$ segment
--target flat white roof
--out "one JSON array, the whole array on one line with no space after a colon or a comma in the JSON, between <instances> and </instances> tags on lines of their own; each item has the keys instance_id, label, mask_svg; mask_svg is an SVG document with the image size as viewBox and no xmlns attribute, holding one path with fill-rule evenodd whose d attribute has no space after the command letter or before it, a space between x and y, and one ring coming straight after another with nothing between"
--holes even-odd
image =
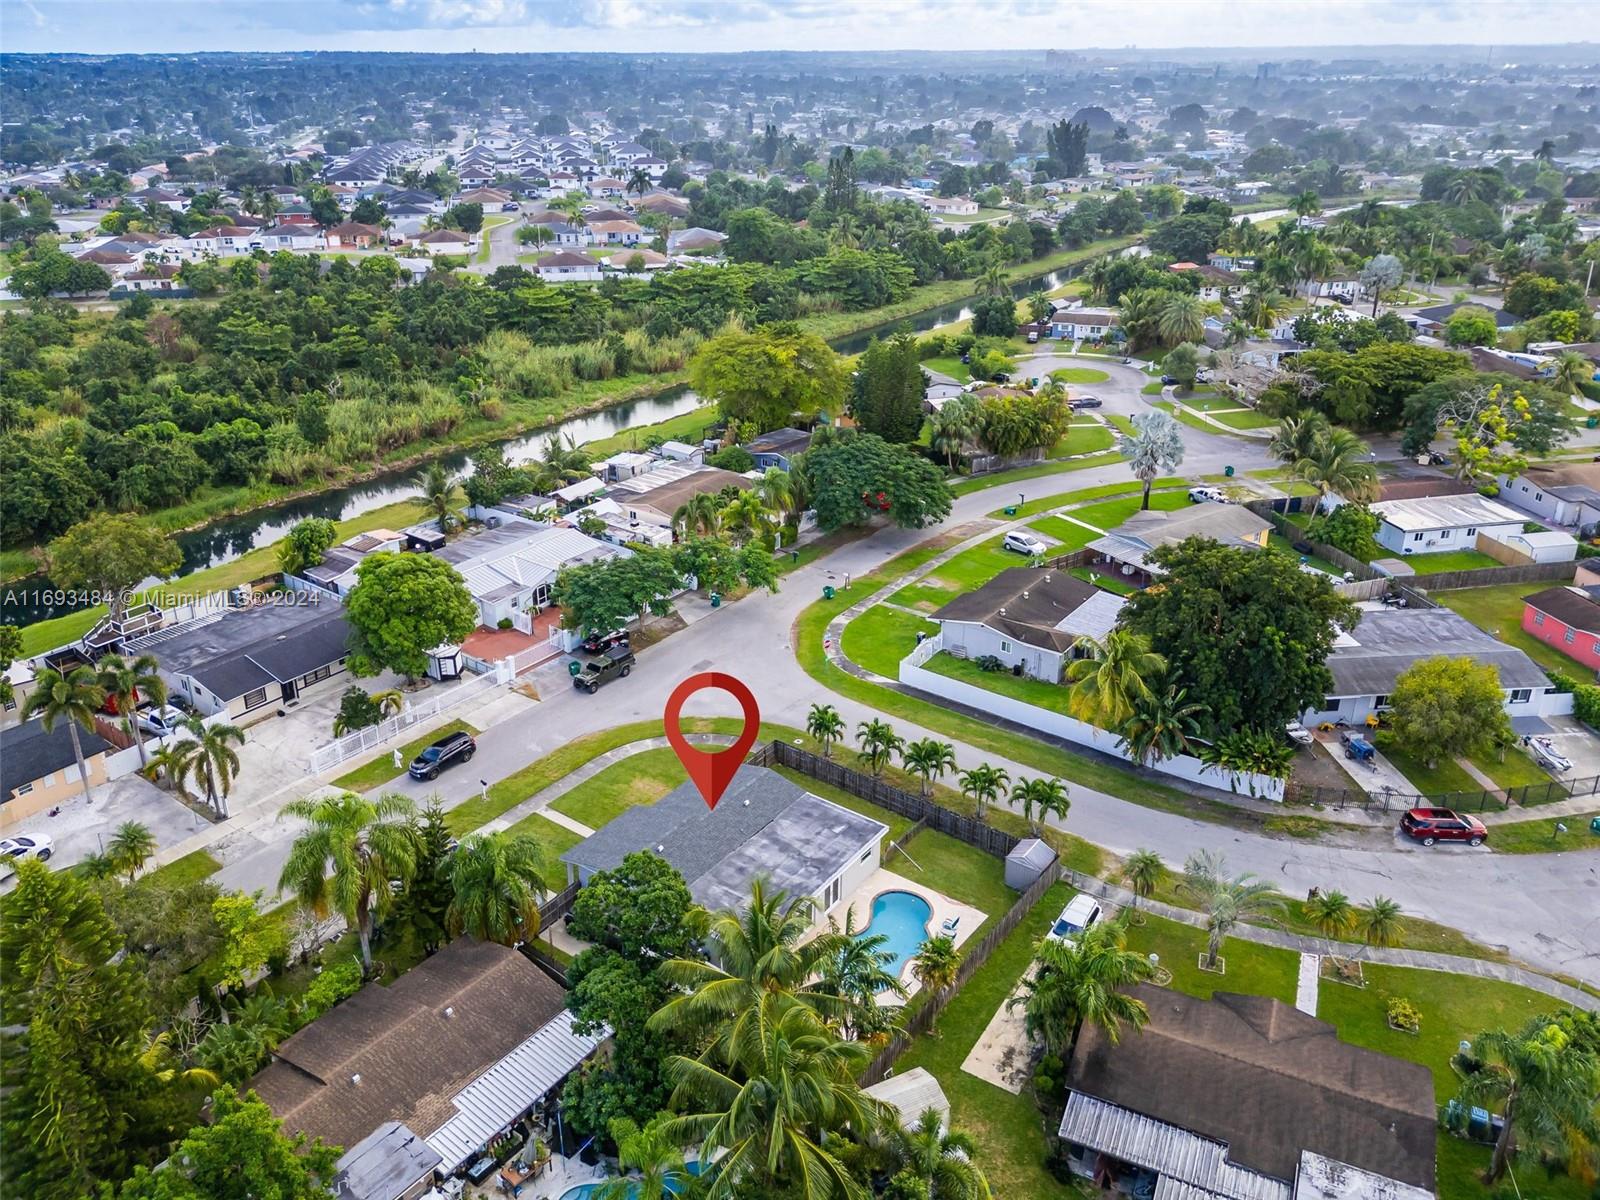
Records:
<instances>
[{"instance_id":1,"label":"flat white roof","mask_svg":"<svg viewBox=\"0 0 1600 1200\"><path fill-rule=\"evenodd\" d=\"M1389 524L1405 532L1462 527L1472 527L1523 523L1524 517L1504 505L1476 494L1383 501L1371 505L1371 510Z\"/></svg>"}]
</instances>

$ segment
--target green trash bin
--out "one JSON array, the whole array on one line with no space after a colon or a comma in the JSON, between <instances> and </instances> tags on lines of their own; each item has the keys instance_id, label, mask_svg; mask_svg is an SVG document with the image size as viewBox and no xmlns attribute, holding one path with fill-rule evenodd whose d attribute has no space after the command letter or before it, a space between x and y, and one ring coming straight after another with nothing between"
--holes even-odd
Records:
<instances>
[{"instance_id":1,"label":"green trash bin","mask_svg":"<svg viewBox=\"0 0 1600 1200\"><path fill-rule=\"evenodd\" d=\"M582 670L582 665L575 659L569 661L568 665L569 675L574 678L580 675Z\"/></svg>"},{"instance_id":2,"label":"green trash bin","mask_svg":"<svg viewBox=\"0 0 1600 1200\"><path fill-rule=\"evenodd\" d=\"M1594 416L1587 417L1585 423L1587 428L1593 428L1600 427L1600 417Z\"/></svg>"},{"instance_id":3,"label":"green trash bin","mask_svg":"<svg viewBox=\"0 0 1600 1200\"><path fill-rule=\"evenodd\" d=\"M823 590L823 599L830 600L835 597L835 588L831 585L824 585Z\"/></svg>"},{"instance_id":4,"label":"green trash bin","mask_svg":"<svg viewBox=\"0 0 1600 1200\"><path fill-rule=\"evenodd\" d=\"M1596 816L1590 820L1590 828L1592 833L1600 834L1600 816Z\"/></svg>"},{"instance_id":5,"label":"green trash bin","mask_svg":"<svg viewBox=\"0 0 1600 1200\"><path fill-rule=\"evenodd\" d=\"M1230 465L1225 466L1224 475L1228 478L1232 478L1235 473L1235 468Z\"/></svg>"},{"instance_id":6,"label":"green trash bin","mask_svg":"<svg viewBox=\"0 0 1600 1200\"><path fill-rule=\"evenodd\" d=\"M1008 516L1015 516L1018 512L1018 506L1006 506L1003 511Z\"/></svg>"},{"instance_id":7,"label":"green trash bin","mask_svg":"<svg viewBox=\"0 0 1600 1200\"><path fill-rule=\"evenodd\" d=\"M712 592L710 595L710 606L714 609L719 608L722 602L722 598L719 592Z\"/></svg>"}]
</instances>

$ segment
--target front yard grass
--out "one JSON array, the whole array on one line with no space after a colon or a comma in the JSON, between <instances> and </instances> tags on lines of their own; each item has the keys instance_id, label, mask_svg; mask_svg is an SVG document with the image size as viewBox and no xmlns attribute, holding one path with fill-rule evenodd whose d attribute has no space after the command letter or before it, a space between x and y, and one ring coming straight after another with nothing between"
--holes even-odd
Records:
<instances>
[{"instance_id":1,"label":"front yard grass","mask_svg":"<svg viewBox=\"0 0 1600 1200\"><path fill-rule=\"evenodd\" d=\"M1391 745L1380 745L1380 751L1387 760L1409 780L1418 793L1425 796L1436 796L1451 793L1482 793L1484 789L1461 767L1451 759L1442 756L1431 769L1425 762Z\"/></svg>"},{"instance_id":2,"label":"front yard grass","mask_svg":"<svg viewBox=\"0 0 1600 1200\"><path fill-rule=\"evenodd\" d=\"M1112 531L1141 510L1141 497L1136 494L1125 498L1087 506L1072 511L1071 515L1077 520L1085 522L1107 531ZM1155 511L1172 511L1187 507L1189 502L1185 491L1153 492L1150 498L1150 510Z\"/></svg>"},{"instance_id":3,"label":"front yard grass","mask_svg":"<svg viewBox=\"0 0 1600 1200\"><path fill-rule=\"evenodd\" d=\"M1574 674L1574 661L1523 630L1521 624L1525 596L1533 594L1540 589L1538 584L1517 583L1487 587L1441 591L1429 594L1431 598L1457 612L1482 629L1507 644L1523 651L1544 669Z\"/></svg>"},{"instance_id":4,"label":"front yard grass","mask_svg":"<svg viewBox=\"0 0 1600 1200\"><path fill-rule=\"evenodd\" d=\"M1278 424L1276 419L1248 408L1242 410L1213 412L1211 419L1234 429L1244 430L1274 427Z\"/></svg>"},{"instance_id":5,"label":"front yard grass","mask_svg":"<svg viewBox=\"0 0 1600 1200\"><path fill-rule=\"evenodd\" d=\"M505 836L512 838L531 837L540 844L545 862L547 875L546 882L554 889L558 890L565 886L563 869L559 862L560 855L581 842L584 838L574 831L556 823L543 814L535 812L508 827L504 832Z\"/></svg>"},{"instance_id":6,"label":"front yard grass","mask_svg":"<svg viewBox=\"0 0 1600 1200\"><path fill-rule=\"evenodd\" d=\"M1148 396L1158 396L1162 394L1165 386L1161 383L1159 379L1155 379L1144 385L1141 389L1141 394Z\"/></svg>"},{"instance_id":7,"label":"front yard grass","mask_svg":"<svg viewBox=\"0 0 1600 1200\"><path fill-rule=\"evenodd\" d=\"M890 598L896 603L930 613L935 612L959 594L959 589L953 586L946 586L935 581L924 581L903 588L893 593Z\"/></svg>"},{"instance_id":8,"label":"front yard grass","mask_svg":"<svg viewBox=\"0 0 1600 1200\"><path fill-rule=\"evenodd\" d=\"M897 678L900 661L916 647L916 633L935 634L940 630L937 623L897 609L874 605L848 623L841 638L841 648L847 658L868 670L889 679Z\"/></svg>"},{"instance_id":9,"label":"front yard grass","mask_svg":"<svg viewBox=\"0 0 1600 1200\"><path fill-rule=\"evenodd\" d=\"M1493 750L1468 756L1471 763L1503 789L1532 788L1539 804L1565 799L1566 791L1524 751L1516 747L1508 747L1502 762Z\"/></svg>"},{"instance_id":10,"label":"front yard grass","mask_svg":"<svg viewBox=\"0 0 1600 1200\"><path fill-rule=\"evenodd\" d=\"M1598 811L1495 825L1491 827L1487 844L1496 852L1513 854L1548 853L1579 850L1600 850L1600 835L1590 829L1590 823L1600 815ZM1566 827L1565 832L1557 832L1558 822Z\"/></svg>"},{"instance_id":11,"label":"front yard grass","mask_svg":"<svg viewBox=\"0 0 1600 1200\"><path fill-rule=\"evenodd\" d=\"M1060 545L1052 548L1053 552L1067 552L1081 548L1101 535L1094 530L1070 520L1056 516L1050 516L1030 523L1028 527L1057 541Z\"/></svg>"},{"instance_id":12,"label":"front yard grass","mask_svg":"<svg viewBox=\"0 0 1600 1200\"><path fill-rule=\"evenodd\" d=\"M924 358L921 365L928 370L950 377L960 383L965 383L971 380L970 368L956 356Z\"/></svg>"},{"instance_id":13,"label":"front yard grass","mask_svg":"<svg viewBox=\"0 0 1600 1200\"><path fill-rule=\"evenodd\" d=\"M180 888L205 879L220 870L222 864L203 849L193 851L139 877L132 886L137 887L148 884Z\"/></svg>"},{"instance_id":14,"label":"front yard grass","mask_svg":"<svg viewBox=\"0 0 1600 1200\"><path fill-rule=\"evenodd\" d=\"M1128 947L1142 954L1158 953L1160 965L1172 972L1172 988L1200 998L1210 998L1215 991L1238 992L1271 996L1290 1004L1294 1002L1298 975L1299 955L1293 951L1225 938L1220 954L1226 972L1219 974L1201 969L1198 964L1208 942L1204 930L1146 913L1144 925L1128 927Z\"/></svg>"},{"instance_id":15,"label":"front yard grass","mask_svg":"<svg viewBox=\"0 0 1600 1200\"><path fill-rule=\"evenodd\" d=\"M936 568L928 575L927 579L950 585L964 592L980 587L1002 571L1012 567L1026 566L1029 560L1020 554L1003 549L1003 538L997 537L962 552Z\"/></svg>"},{"instance_id":16,"label":"front yard grass","mask_svg":"<svg viewBox=\"0 0 1600 1200\"><path fill-rule=\"evenodd\" d=\"M629 808L654 802L684 782L688 778L675 752L670 747L643 751L611 764L550 803L549 807L597 831Z\"/></svg>"},{"instance_id":17,"label":"front yard grass","mask_svg":"<svg viewBox=\"0 0 1600 1200\"><path fill-rule=\"evenodd\" d=\"M962 479L951 485L951 492L958 497L973 492L1048 475L1112 465L1123 461L1122 456L1114 451L1073 460L1052 460L1031 466Z\"/></svg>"},{"instance_id":18,"label":"front yard grass","mask_svg":"<svg viewBox=\"0 0 1600 1200\"><path fill-rule=\"evenodd\" d=\"M410 763L421 751L434 742L454 732L465 732L475 736L481 731L465 720L456 719L399 747L402 765L396 769L393 759L393 747L372 760L332 780L331 786L352 792L365 792L397 778L406 773Z\"/></svg>"},{"instance_id":19,"label":"front yard grass","mask_svg":"<svg viewBox=\"0 0 1600 1200\"><path fill-rule=\"evenodd\" d=\"M924 666L929 671L1054 712L1068 714L1069 691L1066 687L1023 676L1015 676L1008 670L994 672L984 671L973 660L957 658L947 653L942 652L932 656Z\"/></svg>"},{"instance_id":20,"label":"front yard grass","mask_svg":"<svg viewBox=\"0 0 1600 1200\"><path fill-rule=\"evenodd\" d=\"M1115 496L1138 495L1142 486L1136 479L1103 485L1039 497L1021 504L1016 515L1026 517L1071 505ZM1187 487L1188 479L1174 477L1164 477L1156 480L1153 485L1155 489ZM1003 507L989 512L988 516L998 518L1008 515Z\"/></svg>"},{"instance_id":21,"label":"front yard grass","mask_svg":"<svg viewBox=\"0 0 1600 1200\"><path fill-rule=\"evenodd\" d=\"M1333 564L1316 555L1303 555L1295 549L1293 543L1276 532L1271 532L1269 536L1269 546L1291 556L1297 561L1304 558L1306 564L1332 576L1337 580L1342 579L1342 571Z\"/></svg>"},{"instance_id":22,"label":"front yard grass","mask_svg":"<svg viewBox=\"0 0 1600 1200\"><path fill-rule=\"evenodd\" d=\"M1096 368L1084 367L1069 367L1052 370L1049 374L1051 379L1064 384L1089 384L1105 382L1110 379L1109 373Z\"/></svg>"},{"instance_id":23,"label":"front yard grass","mask_svg":"<svg viewBox=\"0 0 1600 1200\"><path fill-rule=\"evenodd\" d=\"M1066 435L1056 442L1049 452L1048 457L1056 459L1083 454L1091 454L1109 450L1115 442L1115 435L1108 429L1096 422L1075 423L1069 429Z\"/></svg>"}]
</instances>

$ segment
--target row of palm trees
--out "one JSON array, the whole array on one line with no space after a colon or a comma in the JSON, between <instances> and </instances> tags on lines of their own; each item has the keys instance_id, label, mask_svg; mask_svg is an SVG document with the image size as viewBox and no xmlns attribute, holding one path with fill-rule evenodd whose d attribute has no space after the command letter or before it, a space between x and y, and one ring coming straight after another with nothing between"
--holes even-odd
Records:
<instances>
[{"instance_id":1,"label":"row of palm trees","mask_svg":"<svg viewBox=\"0 0 1600 1200\"><path fill-rule=\"evenodd\" d=\"M192 715L179 726L183 735L169 739L153 756L148 754L135 713L142 696L161 707L169 695L156 658L148 654L129 659L108 653L95 664L64 669L51 667L41 669L20 713L23 721L38 715L45 730L51 733L61 721L66 723L86 802L92 803L92 792L79 731L95 732L97 719L110 700L137 749L143 768L160 772L180 791L192 783L200 787L208 804L219 817L228 815L226 802L241 764L234 747L246 740L243 731L228 722L206 722Z\"/></svg>"}]
</instances>

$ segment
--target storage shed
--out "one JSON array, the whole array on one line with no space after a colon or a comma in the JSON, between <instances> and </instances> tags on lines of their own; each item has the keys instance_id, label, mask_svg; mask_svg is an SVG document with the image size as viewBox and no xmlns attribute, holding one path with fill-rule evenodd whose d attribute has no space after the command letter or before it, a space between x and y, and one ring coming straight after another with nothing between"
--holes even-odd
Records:
<instances>
[{"instance_id":1,"label":"storage shed","mask_svg":"<svg viewBox=\"0 0 1600 1200\"><path fill-rule=\"evenodd\" d=\"M1025 890L1040 878L1057 858L1056 852L1042 840L1037 838L1028 838L1019 842L1005 860L1004 876L1006 885L1020 892Z\"/></svg>"}]
</instances>

